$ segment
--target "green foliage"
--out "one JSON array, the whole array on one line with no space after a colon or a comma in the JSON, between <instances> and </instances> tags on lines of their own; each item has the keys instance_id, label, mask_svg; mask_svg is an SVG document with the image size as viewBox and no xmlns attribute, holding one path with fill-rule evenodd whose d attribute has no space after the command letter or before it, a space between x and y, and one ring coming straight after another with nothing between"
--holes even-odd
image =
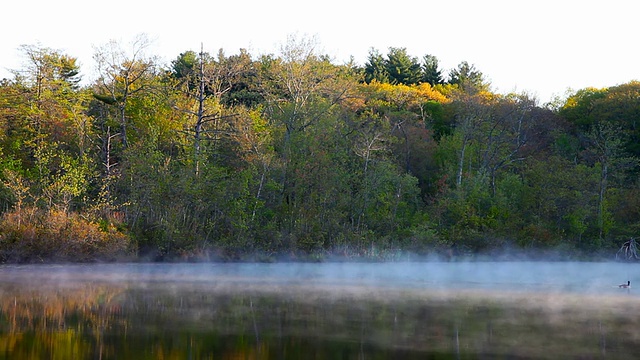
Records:
<instances>
[{"instance_id":1,"label":"green foliage","mask_svg":"<svg viewBox=\"0 0 640 360\"><path fill-rule=\"evenodd\" d=\"M476 69L474 65L472 65L465 61L462 62L456 67L449 72L449 78L448 83L450 84L457 85L465 89L475 89L484 90L488 88L488 84L484 78L483 73Z\"/></svg>"},{"instance_id":2,"label":"green foliage","mask_svg":"<svg viewBox=\"0 0 640 360\"><path fill-rule=\"evenodd\" d=\"M96 99L108 105L116 105L119 100L120 102L121 98L113 98L112 96L99 94L97 93L92 94L92 96Z\"/></svg>"},{"instance_id":3,"label":"green foliage","mask_svg":"<svg viewBox=\"0 0 640 360\"><path fill-rule=\"evenodd\" d=\"M576 125L583 131L587 131L597 119L597 115L593 111L594 102L595 103L606 96L606 90L604 89L587 88L577 92L568 98L563 106L559 110L559 114L569 122Z\"/></svg>"},{"instance_id":4,"label":"green foliage","mask_svg":"<svg viewBox=\"0 0 640 360\"><path fill-rule=\"evenodd\" d=\"M425 111L428 115L429 120L427 126L432 129L433 133L433 137L436 141L440 140L443 136L450 135L452 131L450 124L446 121L445 112L444 108L442 104L436 101L430 100L425 103L424 106Z\"/></svg>"},{"instance_id":5,"label":"green foliage","mask_svg":"<svg viewBox=\"0 0 640 360\"><path fill-rule=\"evenodd\" d=\"M198 55L193 51L187 51L180 54L176 59L172 61L171 65L172 75L179 79L186 79L192 77L197 68L198 62Z\"/></svg>"},{"instance_id":6,"label":"green foliage","mask_svg":"<svg viewBox=\"0 0 640 360\"><path fill-rule=\"evenodd\" d=\"M140 52L128 55L115 45L98 50L100 76L92 86L81 88L76 60L51 49L25 48L31 62L13 80L0 83L0 210L5 214L0 224L0 254L6 261L30 261L36 259L74 260L113 259L131 252L154 259L275 259L281 256L321 260L333 254L389 259L405 251L424 253L484 252L508 245L593 251L612 247L618 238L633 236L640 228L638 174L638 82L633 82L606 89L581 89L553 110L540 107L525 94L491 94L483 74L464 61L449 73L449 82L444 85L436 57L427 54L421 64L402 48L390 48L386 57L372 49L362 73L352 64L334 65L328 56L316 53L313 41L291 38L278 55L264 55L254 60L244 49L235 55L182 52L164 72L158 71L155 59Z\"/></svg>"},{"instance_id":7,"label":"green foliage","mask_svg":"<svg viewBox=\"0 0 640 360\"><path fill-rule=\"evenodd\" d=\"M375 81L382 83L413 85L421 83L427 83L431 85L444 84L437 57L430 55L425 55L422 65L417 58L410 56L405 48L389 47L386 57L377 50L372 48L369 52L368 59L364 69L364 82L369 83Z\"/></svg>"},{"instance_id":8,"label":"green foliage","mask_svg":"<svg viewBox=\"0 0 640 360\"><path fill-rule=\"evenodd\" d=\"M558 134L555 140L554 148L553 150L558 154L568 159L574 159L578 155L579 151L579 140L574 136L568 133L561 133L563 134Z\"/></svg>"},{"instance_id":9,"label":"green foliage","mask_svg":"<svg viewBox=\"0 0 640 360\"><path fill-rule=\"evenodd\" d=\"M442 71L439 67L439 61L436 56L432 55L425 55L423 59L422 70L423 72L421 81L428 83L432 85L444 84L444 80L442 75Z\"/></svg>"},{"instance_id":10,"label":"green foliage","mask_svg":"<svg viewBox=\"0 0 640 360\"><path fill-rule=\"evenodd\" d=\"M390 82L393 84L403 84L408 85L417 84L421 79L421 67L417 59L410 57L407 53L405 48L394 48L390 48L387 56L386 67L389 74Z\"/></svg>"},{"instance_id":11,"label":"green foliage","mask_svg":"<svg viewBox=\"0 0 640 360\"><path fill-rule=\"evenodd\" d=\"M368 56L368 60L365 66L364 72L365 74L364 78L365 82L369 83L374 80L383 83L389 82L390 80L385 58L380 54L378 50L371 49Z\"/></svg>"},{"instance_id":12,"label":"green foliage","mask_svg":"<svg viewBox=\"0 0 640 360\"><path fill-rule=\"evenodd\" d=\"M605 126L615 128L616 136L622 141L626 157L640 157L640 132L636 124L640 111L640 82L633 81L628 83L605 89L598 89L588 88L577 92L568 98L564 106L558 112L583 132L588 133L595 128Z\"/></svg>"}]
</instances>

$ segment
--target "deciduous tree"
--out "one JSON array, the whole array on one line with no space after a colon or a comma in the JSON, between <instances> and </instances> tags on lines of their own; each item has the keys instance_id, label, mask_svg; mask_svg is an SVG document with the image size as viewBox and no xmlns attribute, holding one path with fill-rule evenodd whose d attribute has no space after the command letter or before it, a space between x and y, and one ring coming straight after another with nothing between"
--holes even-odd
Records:
<instances>
[{"instance_id":1,"label":"deciduous tree","mask_svg":"<svg viewBox=\"0 0 640 360\"><path fill-rule=\"evenodd\" d=\"M116 108L119 125L119 132L122 144L126 148L128 144L128 137L127 130L128 126L127 113L127 107L131 97L148 90L148 79L155 75L157 61L154 57L146 54L151 43L146 34L140 34L133 40L130 51L125 50L122 44L114 40L96 49L94 56L99 76L96 82L94 96L99 100Z\"/></svg>"}]
</instances>

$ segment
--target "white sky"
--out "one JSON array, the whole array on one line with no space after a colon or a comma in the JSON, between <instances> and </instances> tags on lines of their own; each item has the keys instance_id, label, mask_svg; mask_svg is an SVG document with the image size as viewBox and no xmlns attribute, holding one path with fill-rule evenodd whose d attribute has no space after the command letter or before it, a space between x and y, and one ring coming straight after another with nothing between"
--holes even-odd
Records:
<instances>
[{"instance_id":1,"label":"white sky","mask_svg":"<svg viewBox=\"0 0 640 360\"><path fill-rule=\"evenodd\" d=\"M404 47L410 55L420 59L427 54L436 55L445 74L463 60L475 65L492 83L492 90L499 93L528 92L544 103L554 95L562 96L568 89L578 90L587 87L608 87L640 79L640 57L638 17L640 0L593 1L589 0L414 0L395 0L382 2L359 0L298 1L294 0L202 0L180 1L120 0L93 2L79 0L15 0L0 6L0 78L9 77L8 69L21 69L23 62L19 48L21 44L39 45L60 50L79 59L85 79L92 79L94 48L114 39L126 45L138 34L144 33L154 40L150 52L168 63L186 50L199 50L202 42L206 51L215 54L221 47L228 56L237 53L240 48L246 48L253 56L276 52L291 34L317 38L325 53L341 63L352 57L363 66L372 47L386 55L389 47Z\"/></svg>"}]
</instances>

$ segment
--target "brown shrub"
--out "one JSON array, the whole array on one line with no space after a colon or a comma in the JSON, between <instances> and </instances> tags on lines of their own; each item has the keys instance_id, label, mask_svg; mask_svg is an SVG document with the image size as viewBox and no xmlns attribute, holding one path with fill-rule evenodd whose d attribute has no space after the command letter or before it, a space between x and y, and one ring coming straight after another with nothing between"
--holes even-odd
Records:
<instances>
[{"instance_id":1,"label":"brown shrub","mask_svg":"<svg viewBox=\"0 0 640 360\"><path fill-rule=\"evenodd\" d=\"M71 262L112 261L130 255L130 237L118 230L113 226L101 226L97 223L90 221L75 213L69 213L57 210L39 210L31 208L5 213L0 219L0 260L4 262Z\"/></svg>"}]
</instances>

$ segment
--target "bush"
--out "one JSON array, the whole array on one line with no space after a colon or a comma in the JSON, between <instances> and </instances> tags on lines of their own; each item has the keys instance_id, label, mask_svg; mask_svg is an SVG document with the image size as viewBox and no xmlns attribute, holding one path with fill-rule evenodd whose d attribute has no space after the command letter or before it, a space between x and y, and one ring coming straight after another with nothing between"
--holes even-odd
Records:
<instances>
[{"instance_id":1,"label":"bush","mask_svg":"<svg viewBox=\"0 0 640 360\"><path fill-rule=\"evenodd\" d=\"M45 211L33 208L23 208L22 210L5 213L0 219L0 261L5 262L72 262L111 261L129 256L131 252L129 237L114 227L87 220L77 214L54 210Z\"/></svg>"}]
</instances>

